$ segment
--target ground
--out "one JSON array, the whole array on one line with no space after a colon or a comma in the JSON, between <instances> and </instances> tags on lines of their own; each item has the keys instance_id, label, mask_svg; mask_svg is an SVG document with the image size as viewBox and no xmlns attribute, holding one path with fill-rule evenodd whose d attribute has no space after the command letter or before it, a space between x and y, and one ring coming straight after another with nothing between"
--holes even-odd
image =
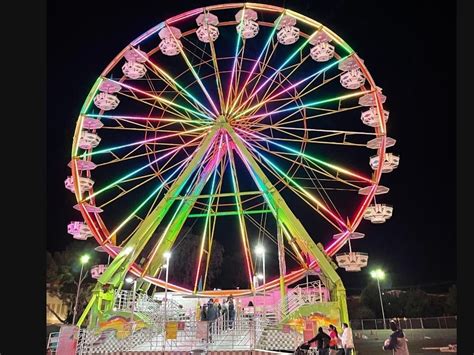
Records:
<instances>
[{"instance_id":1,"label":"ground","mask_svg":"<svg viewBox=\"0 0 474 355\"><path fill-rule=\"evenodd\" d=\"M405 331L408 342L410 355L442 354L436 350L422 350L423 347L444 347L450 344L456 344L457 340L456 333L456 329L422 329L418 330L407 330ZM360 339L354 339L357 351L357 355L386 355L391 354L391 352L382 350L382 346L385 339L389 337L390 331L375 331L371 333L368 331L364 333L369 339L358 338Z\"/></svg>"}]
</instances>

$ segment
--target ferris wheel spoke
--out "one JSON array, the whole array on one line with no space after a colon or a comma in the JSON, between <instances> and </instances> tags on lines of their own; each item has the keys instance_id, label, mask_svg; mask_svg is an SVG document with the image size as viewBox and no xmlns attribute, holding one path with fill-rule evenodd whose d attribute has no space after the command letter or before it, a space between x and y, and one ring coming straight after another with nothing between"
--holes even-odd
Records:
<instances>
[{"instance_id":1,"label":"ferris wheel spoke","mask_svg":"<svg viewBox=\"0 0 474 355\"><path fill-rule=\"evenodd\" d=\"M154 138L147 139L140 141L131 143L103 149L98 150L89 152L88 153L84 152L81 156L82 157L92 156L100 154L109 153L113 151L129 147L133 147L151 143L151 142L155 142L170 138L181 136L186 136L184 135L193 136L197 132L201 132L205 130L209 130L209 127L199 127L190 130L172 134L165 135Z\"/></svg>"},{"instance_id":2,"label":"ferris wheel spoke","mask_svg":"<svg viewBox=\"0 0 474 355\"><path fill-rule=\"evenodd\" d=\"M215 114L214 118L218 116L219 116L219 112L216 106L204 85L201 80L198 74L189 60L184 50L179 50L180 55L181 55L189 69L197 81L203 92L211 105L213 109ZM166 26L168 29L175 43L178 48L182 47L176 38L175 34L173 32L168 25L167 23Z\"/></svg>"},{"instance_id":3,"label":"ferris wheel spoke","mask_svg":"<svg viewBox=\"0 0 474 355\"><path fill-rule=\"evenodd\" d=\"M190 157L179 164L179 166L170 174L168 176L164 181L158 184L157 188L152 191L122 222L112 231L108 237L103 243L104 245L114 238L116 238L117 234L131 219L135 217L140 210L154 197L160 194L167 182L173 181L173 177L182 169L183 169L190 160Z\"/></svg>"},{"instance_id":4,"label":"ferris wheel spoke","mask_svg":"<svg viewBox=\"0 0 474 355\"><path fill-rule=\"evenodd\" d=\"M254 115L246 117L246 119L252 119L276 114L296 110L298 111L305 108L309 109L314 108L317 106L322 105L326 103L337 102L341 102L348 99L357 97L369 93L373 92L373 90L366 90L360 91L355 93L343 95L332 98L316 101L288 108L282 109L276 109L270 112L261 114ZM240 117L243 115L239 114L235 117Z\"/></svg>"},{"instance_id":5,"label":"ferris wheel spoke","mask_svg":"<svg viewBox=\"0 0 474 355\"><path fill-rule=\"evenodd\" d=\"M245 215L245 219L246 218L257 228L261 231L263 235L267 237L269 239L276 245L278 244L276 239L266 228L262 228L261 223L254 219L252 215ZM287 255L291 257L293 260L300 264L301 267L305 267L305 265L301 263L300 259L295 252L291 250L286 246L284 246L284 250L285 250Z\"/></svg>"},{"instance_id":6,"label":"ferris wheel spoke","mask_svg":"<svg viewBox=\"0 0 474 355\"><path fill-rule=\"evenodd\" d=\"M261 138L270 144L276 146L285 150L286 151L302 157L316 164L322 165L334 170L339 173L347 175L356 178L360 179L362 181L369 183L373 183L371 179L362 176L358 174L354 173L347 169L334 164L329 163L317 158L305 153L301 152L296 149L292 148L288 146L260 136L250 132L244 132L248 135L255 138ZM240 129L236 128L237 130L241 131Z\"/></svg>"},{"instance_id":7,"label":"ferris wheel spoke","mask_svg":"<svg viewBox=\"0 0 474 355\"><path fill-rule=\"evenodd\" d=\"M248 113L251 113L256 111L264 105L271 102L275 102L276 99L291 90L295 89L302 84L310 80L307 84L302 90L298 91L297 97L300 99L310 93L319 89L323 86L331 82L336 78L340 77L341 73L339 73L328 79L327 79L325 74L328 70L347 57L334 62L320 70L309 76L301 80L296 83L289 86L276 93L274 92L284 85L281 83L276 86L270 94L268 94L268 89L267 91L259 103L256 104L251 107L244 110L241 114L244 115ZM320 78L322 78L322 83L318 85L314 86L314 82ZM289 75L285 77L288 81L288 77L295 71L293 70ZM308 88L312 88L311 89L307 91Z\"/></svg>"},{"instance_id":8,"label":"ferris wheel spoke","mask_svg":"<svg viewBox=\"0 0 474 355\"><path fill-rule=\"evenodd\" d=\"M147 183L156 179L156 178L155 174L149 174L149 175L137 177L133 179L129 179L122 181L125 184L129 182L135 181L137 180L144 179L146 179L141 182L128 189L123 188L118 184L116 184L116 187L120 189L120 193L116 196L99 205L98 206L98 207L103 209L105 206L109 205L119 199L123 197L133 191L143 186Z\"/></svg>"},{"instance_id":9,"label":"ferris wheel spoke","mask_svg":"<svg viewBox=\"0 0 474 355\"><path fill-rule=\"evenodd\" d=\"M143 268L142 275L145 275L148 270L151 275L155 275L162 264L162 256L164 252L170 250L190 213L195 203L209 179L211 175L218 165L221 157L221 151L217 150L214 145L213 147L209 148L204 159L210 158L206 165L203 165L202 168L197 170L194 177L195 182L191 184L185 194L187 198L181 200L177 208L168 225L151 253L148 261ZM210 152L212 148L214 151Z\"/></svg>"},{"instance_id":10,"label":"ferris wheel spoke","mask_svg":"<svg viewBox=\"0 0 474 355\"><path fill-rule=\"evenodd\" d=\"M113 153L114 159L112 160L103 162L95 164L97 168L102 167L107 165L121 163L129 160L134 159L145 157L147 157L151 155L156 155L159 151L159 153L163 153L167 152L171 150L176 150L176 146L178 146L178 144L173 144L171 147L165 148L158 150L154 150L147 148L147 152L143 153L137 154L132 155L132 152L126 154L125 156L119 157L114 154ZM188 144L189 147L193 147L199 145L199 142L196 142L192 144Z\"/></svg>"},{"instance_id":11,"label":"ferris wheel spoke","mask_svg":"<svg viewBox=\"0 0 474 355\"><path fill-rule=\"evenodd\" d=\"M260 123L262 124L254 124L251 126L267 130L276 127L282 131L303 131L327 134L331 134L335 133L336 134L355 135L372 136L376 136L377 134L373 132L357 131L340 130L324 129L311 128L291 127L284 127L279 122L272 125L266 124ZM314 118L312 117L306 117L306 119Z\"/></svg>"},{"instance_id":12,"label":"ferris wheel spoke","mask_svg":"<svg viewBox=\"0 0 474 355\"><path fill-rule=\"evenodd\" d=\"M214 43L213 41L210 41L210 46L213 65L213 68L215 76L216 83L219 99L220 107L220 111L223 112L225 108L225 102L224 95L220 73L219 67L218 65L216 52L215 48ZM209 32L208 22L206 22L207 30Z\"/></svg>"},{"instance_id":13,"label":"ferris wheel spoke","mask_svg":"<svg viewBox=\"0 0 474 355\"><path fill-rule=\"evenodd\" d=\"M216 182L216 178L218 170L216 165L216 167L214 170L211 184L210 195L208 199L207 214L205 221L203 233L202 234L196 271L194 286L194 292L196 292L198 287L199 280L203 254L205 250L206 240L207 236L208 244L207 242L208 247L206 252L209 260L212 247L211 239L212 233L210 233L211 225L211 209L215 196L213 196L215 190ZM219 151L221 151L222 145L222 134L219 145ZM205 289L205 280L203 284L203 289Z\"/></svg>"},{"instance_id":14,"label":"ferris wheel spoke","mask_svg":"<svg viewBox=\"0 0 474 355\"><path fill-rule=\"evenodd\" d=\"M189 125L193 127L205 125L209 125L211 123L209 121L197 120L186 119L172 118L162 117L164 118L154 117L146 117L123 115L116 115L94 114L87 114L88 117L98 118L102 119L111 120L118 122L122 121L126 123L137 125L141 127L151 127L146 125L140 124L138 122L152 123L153 122L161 123L162 122L166 123L175 124ZM105 125L104 128L108 128Z\"/></svg>"},{"instance_id":15,"label":"ferris wheel spoke","mask_svg":"<svg viewBox=\"0 0 474 355\"><path fill-rule=\"evenodd\" d=\"M319 114L311 115L306 115L302 117L296 119L288 120L296 113L292 113L272 125L279 127L287 125L293 125L300 122L304 121L308 122L309 120L326 116L340 113L357 109L360 109L361 105L356 106L336 109L325 109L319 108L316 110L324 112ZM263 124L263 128L265 124L259 122L262 120L251 121L253 127L254 123L258 127ZM378 135L373 132L362 132L361 133L367 134ZM242 121L246 119L243 117Z\"/></svg>"},{"instance_id":16,"label":"ferris wheel spoke","mask_svg":"<svg viewBox=\"0 0 474 355\"><path fill-rule=\"evenodd\" d=\"M315 172L311 170L304 167L305 172L308 176L312 176L312 180L310 177L310 180L316 190L327 204L328 200L331 205L333 210L336 212L340 219L344 219L343 218L341 214L338 210L337 207L332 200L328 193L329 189L328 188L324 188L322 183L320 179L317 177ZM358 192L358 189L354 190Z\"/></svg>"},{"instance_id":17,"label":"ferris wheel spoke","mask_svg":"<svg viewBox=\"0 0 474 355\"><path fill-rule=\"evenodd\" d=\"M196 169L199 163L207 153L209 148L215 139L214 135L215 129L203 141L201 145L184 163L188 163L186 167L177 178L158 204L153 210L142 222L140 226L130 238L125 248L120 251L114 261L113 266L108 268L106 272L102 277L107 280L114 275L122 280L127 271L132 265L134 261L141 253L157 228L171 207L175 198L182 190L186 182Z\"/></svg>"},{"instance_id":18,"label":"ferris wheel spoke","mask_svg":"<svg viewBox=\"0 0 474 355\"><path fill-rule=\"evenodd\" d=\"M242 140L231 127L228 127L228 131L243 161L256 184L263 192L269 206L272 210L274 215L282 226L284 226L283 231L288 230L289 234L290 243L296 243L304 252L309 254L316 259L322 270L329 273L334 273L331 277L335 280L338 276L331 267L325 256L318 247L301 223L296 217L286 203L277 190L273 189L273 186L264 173Z\"/></svg>"},{"instance_id":19,"label":"ferris wheel spoke","mask_svg":"<svg viewBox=\"0 0 474 355\"><path fill-rule=\"evenodd\" d=\"M273 38L274 38L277 28L283 16L283 12L278 18L276 23L269 35L266 41L264 46L254 64L251 70L248 74L242 87L237 96L233 101L230 111L233 111L238 102L239 103L242 96L248 86L249 82L252 77L255 70L260 62L260 60L265 53L267 53Z\"/></svg>"},{"instance_id":20,"label":"ferris wheel spoke","mask_svg":"<svg viewBox=\"0 0 474 355\"><path fill-rule=\"evenodd\" d=\"M204 273L203 290L206 288L208 272L211 258L211 252L215 231L216 229L217 217L221 195L224 178L224 173L227 165L228 157L226 153L223 149L223 145L222 143L223 139L223 135L221 135L220 145L219 146L219 150L222 150L223 157L220 162L220 167L216 167L216 172L219 176L219 182L217 188L217 192L215 208L215 216L212 216L212 228L210 231L208 243L208 250L206 260L206 265Z\"/></svg>"},{"instance_id":21,"label":"ferris wheel spoke","mask_svg":"<svg viewBox=\"0 0 474 355\"><path fill-rule=\"evenodd\" d=\"M177 147L162 155L161 155L156 159L147 164L144 165L138 168L116 180L110 184L104 187L90 195L82 202L87 201L110 189L140 172L150 167L154 164L177 153L182 149L186 147L186 144ZM203 135L197 137L189 142L190 143L204 137L204 133Z\"/></svg>"},{"instance_id":22,"label":"ferris wheel spoke","mask_svg":"<svg viewBox=\"0 0 474 355\"><path fill-rule=\"evenodd\" d=\"M172 165L168 166L169 161L163 165L164 166L160 169L160 173L158 176L155 173L137 177L124 180L120 183L125 184L137 180L148 179L128 190L123 188L118 184L115 186L122 191L116 196L99 205L100 209L104 207L124 196L139 187L144 185L144 184L157 178L163 183L168 184L166 183L171 183L175 180L171 180L163 178L164 174L171 170L176 169L180 169L181 167L182 161L177 162ZM95 201L95 198L91 199L91 200ZM136 214L135 217L139 218ZM166 190L166 185L164 187Z\"/></svg>"},{"instance_id":23,"label":"ferris wheel spoke","mask_svg":"<svg viewBox=\"0 0 474 355\"><path fill-rule=\"evenodd\" d=\"M250 248L243 210L236 170L234 157L229 145L228 138L226 134L226 144L228 152L232 182L233 190L235 194L235 199L241 235L242 240L243 250L245 257L250 287L253 292L254 288L254 284L253 282L254 268Z\"/></svg>"},{"instance_id":24,"label":"ferris wheel spoke","mask_svg":"<svg viewBox=\"0 0 474 355\"><path fill-rule=\"evenodd\" d=\"M232 111L237 113L243 107L245 107L246 103L250 100L256 95L255 90L257 86L262 78L266 78L267 81L271 78L269 76L265 76L265 70L270 67L269 63L272 58L278 47L279 41L274 41L274 37L271 37L272 49L269 53L269 47L265 53L264 58L262 62L257 61L256 65L257 64L260 70L252 77L249 76L249 80L246 85L243 89L246 98L242 95L238 103L236 103L237 108ZM242 99L244 101L242 104ZM250 90L250 93L247 92Z\"/></svg>"},{"instance_id":25,"label":"ferris wheel spoke","mask_svg":"<svg viewBox=\"0 0 474 355\"><path fill-rule=\"evenodd\" d=\"M281 153L278 153L262 146L259 144L257 145L251 145L257 149L261 149L266 152L275 156L276 157L280 158L302 167L305 169L309 169L311 172L320 174L327 177L331 179L331 181L336 181L358 189L361 187L354 184L350 181L334 175L325 170L319 166L313 163L316 168L294 159L295 158L285 156ZM301 160L306 160L300 155L298 155ZM311 161L308 161L308 164L311 164ZM361 182L358 179L357 182Z\"/></svg>"},{"instance_id":26,"label":"ferris wheel spoke","mask_svg":"<svg viewBox=\"0 0 474 355\"><path fill-rule=\"evenodd\" d=\"M330 218L325 214L321 211L318 205L315 206L314 201L308 198L308 193L303 192L302 190L291 185L289 181L287 181L291 178L283 178L279 172L271 166L269 166L262 164L269 173L275 177L279 181L287 188L296 195L300 198L336 229L340 231L341 227L334 220ZM255 158L260 161L258 157ZM292 181L297 184L294 180Z\"/></svg>"},{"instance_id":27,"label":"ferris wheel spoke","mask_svg":"<svg viewBox=\"0 0 474 355\"><path fill-rule=\"evenodd\" d=\"M175 79L169 74L149 58L144 56L141 52L132 47L134 51L145 59L148 67L157 77L161 79L171 87L172 87L175 92L184 99L195 108L200 111L203 111L210 116L214 116L212 112L195 97L190 93Z\"/></svg>"},{"instance_id":28,"label":"ferris wheel spoke","mask_svg":"<svg viewBox=\"0 0 474 355\"><path fill-rule=\"evenodd\" d=\"M284 181L288 183L288 187L297 191L318 207L317 210L321 210L335 222L341 226L346 227L345 222L337 216L324 204L318 199L305 189L268 158L251 146L249 147L255 152L259 158L274 170L280 177L280 181Z\"/></svg>"},{"instance_id":29,"label":"ferris wheel spoke","mask_svg":"<svg viewBox=\"0 0 474 355\"><path fill-rule=\"evenodd\" d=\"M299 69L301 65L305 63L306 59L310 57L309 54L303 57L300 51L300 58L299 62L295 64L279 70L275 76L275 77L270 80L270 84L265 91L261 97L259 97L255 94L249 102L241 108L251 107L244 110L246 113L250 112L254 112L267 103L275 101L277 97L267 100L267 98L286 83L289 83L290 87L294 85L289 79L290 76ZM254 100L254 99L260 101L255 105L251 106ZM290 94L291 99L295 99L293 95ZM285 71L290 71L288 74L284 74ZM301 96L298 92L298 99ZM289 89L285 92L287 92L291 89Z\"/></svg>"},{"instance_id":30,"label":"ferris wheel spoke","mask_svg":"<svg viewBox=\"0 0 474 355\"><path fill-rule=\"evenodd\" d=\"M207 115L206 115L201 112L193 110L157 95L152 94L148 92L137 88L128 84L118 82L112 79L106 79L112 82L116 83L123 87L128 89L135 94L139 93L148 97L164 105L168 105L165 107L171 107L175 109L180 109L186 112L198 117L202 117L208 119L213 119ZM126 96L122 92L118 92L122 95ZM145 100L139 100L137 97L136 99L142 102ZM181 116L185 118L187 116ZM131 97L130 95L126 97Z\"/></svg>"},{"instance_id":31,"label":"ferris wheel spoke","mask_svg":"<svg viewBox=\"0 0 474 355\"><path fill-rule=\"evenodd\" d=\"M254 131L260 134L264 134L268 139L286 142L298 142L296 143L304 142L305 144L309 143L320 144L337 145L341 145L353 147L362 147L366 148L368 146L365 144L349 142L347 138L359 134L354 132L348 133L345 131L335 131L322 135L315 137L300 136L296 134L289 132L290 128L284 128L276 126L275 127L255 129ZM276 137L273 135L273 131L287 135L287 136L291 138ZM305 128L296 128L299 132L299 130L303 131L305 135L311 132L311 129L306 130ZM340 138L339 141L334 141L326 140L329 138ZM270 130L271 136L264 133L264 132Z\"/></svg>"},{"instance_id":32,"label":"ferris wheel spoke","mask_svg":"<svg viewBox=\"0 0 474 355\"><path fill-rule=\"evenodd\" d=\"M225 107L224 114L227 114L229 112L229 108L232 92L232 88L234 87L233 80L234 82L235 71L237 66L238 54L240 50L240 44L243 40L237 30L236 39L235 52L234 57L229 84L229 88L227 93L227 97ZM245 16L246 6L245 3L242 10L242 14L239 25L242 26Z\"/></svg>"},{"instance_id":33,"label":"ferris wheel spoke","mask_svg":"<svg viewBox=\"0 0 474 355\"><path fill-rule=\"evenodd\" d=\"M317 33L318 33L319 29L318 29L301 44L298 48L293 51L281 65L277 68L275 72L270 75L256 90L252 92L251 96L240 105L237 110L238 111L241 109L263 89L273 78L276 75L302 50Z\"/></svg>"}]
</instances>

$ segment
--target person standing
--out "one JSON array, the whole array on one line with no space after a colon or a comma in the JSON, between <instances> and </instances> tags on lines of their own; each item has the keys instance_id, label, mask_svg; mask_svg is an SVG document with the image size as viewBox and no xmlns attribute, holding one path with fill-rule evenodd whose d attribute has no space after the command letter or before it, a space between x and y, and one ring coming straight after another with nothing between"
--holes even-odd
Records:
<instances>
[{"instance_id":1,"label":"person standing","mask_svg":"<svg viewBox=\"0 0 474 355\"><path fill-rule=\"evenodd\" d=\"M390 321L390 328L393 332L388 339L384 342L383 350L392 350L392 353L396 355L409 355L408 345L407 344L407 340L403 332L394 321Z\"/></svg>"},{"instance_id":2,"label":"person standing","mask_svg":"<svg viewBox=\"0 0 474 355\"><path fill-rule=\"evenodd\" d=\"M233 327L236 312L235 307L234 299L232 295L231 294L228 298L228 303L229 321L229 329L232 329Z\"/></svg>"},{"instance_id":3,"label":"person standing","mask_svg":"<svg viewBox=\"0 0 474 355\"><path fill-rule=\"evenodd\" d=\"M330 331L329 336L330 336L329 349L329 355L337 355L341 352L339 352L340 346L339 346L341 342L336 327L330 323L329 327Z\"/></svg>"},{"instance_id":4,"label":"person standing","mask_svg":"<svg viewBox=\"0 0 474 355\"><path fill-rule=\"evenodd\" d=\"M318 351L318 355L328 355L329 353L329 348L330 336L323 331L322 327L318 327L318 333L315 337L302 344L305 345L309 350L309 347L312 342L316 342L316 347Z\"/></svg>"},{"instance_id":5,"label":"person standing","mask_svg":"<svg viewBox=\"0 0 474 355\"><path fill-rule=\"evenodd\" d=\"M343 346L344 351L344 355L352 355L352 354L354 347L353 339L352 330L348 325L347 323L343 323L343 332L341 336L342 348Z\"/></svg>"},{"instance_id":6,"label":"person standing","mask_svg":"<svg viewBox=\"0 0 474 355\"><path fill-rule=\"evenodd\" d=\"M223 300L222 308L222 312L224 323L224 330L227 330L228 328L229 315L228 310L228 300L226 299Z\"/></svg>"}]
</instances>

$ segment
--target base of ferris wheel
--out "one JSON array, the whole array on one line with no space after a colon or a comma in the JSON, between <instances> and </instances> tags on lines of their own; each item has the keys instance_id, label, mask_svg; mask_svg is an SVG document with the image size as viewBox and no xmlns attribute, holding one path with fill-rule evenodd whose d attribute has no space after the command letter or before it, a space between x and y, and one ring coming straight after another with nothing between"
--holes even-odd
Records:
<instances>
[{"instance_id":1,"label":"base of ferris wheel","mask_svg":"<svg viewBox=\"0 0 474 355\"><path fill-rule=\"evenodd\" d=\"M236 313L234 319L229 319L227 315L220 315L215 321L202 321L199 312L200 306L207 302L209 298L199 297L169 292L166 301L163 293L156 293L152 296L125 290L115 291L112 311L102 317L95 327L80 328L76 326L63 326L60 331L55 347L55 354L155 354L159 353L176 354L234 352L239 355L251 352L258 354L281 352L292 352L304 341L315 334L319 326L327 327L331 323L339 328L341 323L339 303L331 300L331 292L320 280L289 286L283 300L279 290L235 298ZM250 300L254 306L248 306Z\"/></svg>"}]
</instances>

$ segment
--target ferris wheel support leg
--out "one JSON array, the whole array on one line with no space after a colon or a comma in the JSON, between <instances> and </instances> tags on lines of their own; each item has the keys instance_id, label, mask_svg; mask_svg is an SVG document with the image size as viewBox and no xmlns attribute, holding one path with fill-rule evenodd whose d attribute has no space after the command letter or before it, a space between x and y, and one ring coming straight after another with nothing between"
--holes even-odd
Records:
<instances>
[{"instance_id":1,"label":"ferris wheel support leg","mask_svg":"<svg viewBox=\"0 0 474 355\"><path fill-rule=\"evenodd\" d=\"M218 127L213 127L204 139L186 168L182 172L156 207L145 219L137 230L108 267L107 269L98 280L93 292L98 296L91 298L91 320L97 319L112 309L114 300L113 295L114 290L120 288L126 275L136 258L138 257L169 210L190 176L198 167L215 138ZM94 326L95 322L89 321L90 326Z\"/></svg>"},{"instance_id":2,"label":"ferris wheel support leg","mask_svg":"<svg viewBox=\"0 0 474 355\"><path fill-rule=\"evenodd\" d=\"M293 213L280 194L267 177L244 143L231 126L227 123L226 128L236 147L238 152L245 164L255 183L263 194L274 215L286 228L294 238L299 248L306 253L308 253L317 261L322 273L330 280L329 285L338 305L341 321L348 322L348 317L346 295L344 286L340 277L335 270L333 263L325 253L323 249L318 247L306 230L300 221Z\"/></svg>"}]
</instances>

